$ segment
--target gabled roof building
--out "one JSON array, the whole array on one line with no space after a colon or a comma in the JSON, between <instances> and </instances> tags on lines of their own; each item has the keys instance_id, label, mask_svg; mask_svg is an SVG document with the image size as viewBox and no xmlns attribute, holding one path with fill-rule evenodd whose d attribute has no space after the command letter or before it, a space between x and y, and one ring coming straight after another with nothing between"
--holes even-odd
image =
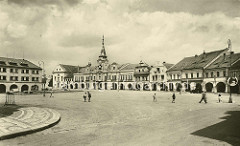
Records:
<instances>
[{"instance_id":1,"label":"gabled roof building","mask_svg":"<svg viewBox=\"0 0 240 146\"><path fill-rule=\"evenodd\" d=\"M25 59L18 59L14 58L0 57L0 93L3 93L11 91L26 92L31 92L40 91L42 88L42 68L41 68L33 63Z\"/></svg>"}]
</instances>

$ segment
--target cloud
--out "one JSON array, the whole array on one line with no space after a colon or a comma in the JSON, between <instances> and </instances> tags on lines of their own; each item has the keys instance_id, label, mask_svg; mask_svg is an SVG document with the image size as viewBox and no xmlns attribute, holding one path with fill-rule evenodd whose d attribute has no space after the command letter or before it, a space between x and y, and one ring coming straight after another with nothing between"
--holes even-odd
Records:
<instances>
[{"instance_id":1,"label":"cloud","mask_svg":"<svg viewBox=\"0 0 240 146\"><path fill-rule=\"evenodd\" d=\"M42 60L45 62L47 73L51 73L52 69L59 63L84 66L89 60L96 64L97 57L100 53L102 40L102 35L105 35L105 46L110 62L127 63L127 62L138 63L140 59L144 59L147 63L152 64L156 61L163 61L175 63L184 57L200 53L204 50L209 51L226 48L227 44L227 39L231 38L233 45L233 50L237 50L240 46L238 39L240 32L240 17L235 17L239 14L229 15L231 10L228 13L225 9L221 11L219 6L211 6L213 10L208 10L209 5L213 5L213 0L211 3L206 1L197 2L200 6L192 8L193 3L189 2L189 6L184 2L181 6L180 1L162 1L122 0L78 1L27 1L5 1L0 2L0 51L3 56L9 56L22 57L24 52L25 58L35 62ZM231 6L233 2L231 0L227 6ZM162 6L159 6L160 3L169 3ZM207 8L201 12L200 8L205 9L203 6Z\"/></svg>"}]
</instances>

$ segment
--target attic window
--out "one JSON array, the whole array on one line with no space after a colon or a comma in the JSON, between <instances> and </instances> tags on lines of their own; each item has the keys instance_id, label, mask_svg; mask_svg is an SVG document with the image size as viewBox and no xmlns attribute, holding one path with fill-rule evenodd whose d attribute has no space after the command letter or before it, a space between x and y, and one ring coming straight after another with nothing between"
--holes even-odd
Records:
<instances>
[{"instance_id":1,"label":"attic window","mask_svg":"<svg viewBox=\"0 0 240 146\"><path fill-rule=\"evenodd\" d=\"M17 66L17 63L15 62L9 62L10 65Z\"/></svg>"},{"instance_id":2,"label":"attic window","mask_svg":"<svg viewBox=\"0 0 240 146\"><path fill-rule=\"evenodd\" d=\"M7 64L3 61L0 61L1 66L2 65L6 65Z\"/></svg>"},{"instance_id":3,"label":"attic window","mask_svg":"<svg viewBox=\"0 0 240 146\"><path fill-rule=\"evenodd\" d=\"M23 66L28 66L28 64L21 62L20 65Z\"/></svg>"}]
</instances>

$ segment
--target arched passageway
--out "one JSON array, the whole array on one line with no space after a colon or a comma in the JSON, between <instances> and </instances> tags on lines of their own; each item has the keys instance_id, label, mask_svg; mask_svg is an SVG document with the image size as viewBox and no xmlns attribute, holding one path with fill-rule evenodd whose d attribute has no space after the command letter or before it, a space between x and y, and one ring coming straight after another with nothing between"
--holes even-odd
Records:
<instances>
[{"instance_id":1,"label":"arched passageway","mask_svg":"<svg viewBox=\"0 0 240 146\"><path fill-rule=\"evenodd\" d=\"M141 85L140 84L136 84L136 87L135 85L136 90L140 90L141 89Z\"/></svg>"},{"instance_id":2,"label":"arched passageway","mask_svg":"<svg viewBox=\"0 0 240 146\"><path fill-rule=\"evenodd\" d=\"M206 90L206 92L212 92L213 86L213 84L209 82L209 84L208 82L205 86Z\"/></svg>"},{"instance_id":3,"label":"arched passageway","mask_svg":"<svg viewBox=\"0 0 240 146\"><path fill-rule=\"evenodd\" d=\"M182 88L182 85L180 83L176 83L176 91L180 92Z\"/></svg>"},{"instance_id":4,"label":"arched passageway","mask_svg":"<svg viewBox=\"0 0 240 146\"><path fill-rule=\"evenodd\" d=\"M21 92L28 92L29 86L27 85L23 85L21 88Z\"/></svg>"},{"instance_id":5,"label":"arched passageway","mask_svg":"<svg viewBox=\"0 0 240 146\"><path fill-rule=\"evenodd\" d=\"M152 91L156 91L157 89L157 84L155 83L153 84L152 85Z\"/></svg>"},{"instance_id":6,"label":"arched passageway","mask_svg":"<svg viewBox=\"0 0 240 146\"><path fill-rule=\"evenodd\" d=\"M150 89L148 84L144 84L143 86L143 90L149 91Z\"/></svg>"},{"instance_id":7,"label":"arched passageway","mask_svg":"<svg viewBox=\"0 0 240 146\"><path fill-rule=\"evenodd\" d=\"M78 84L76 82L75 87L75 89L78 89Z\"/></svg>"},{"instance_id":8,"label":"arched passageway","mask_svg":"<svg viewBox=\"0 0 240 146\"><path fill-rule=\"evenodd\" d=\"M169 83L169 90L172 91L173 91L174 87L173 83Z\"/></svg>"},{"instance_id":9,"label":"arched passageway","mask_svg":"<svg viewBox=\"0 0 240 146\"><path fill-rule=\"evenodd\" d=\"M132 84L128 84L128 88L129 90L133 90L133 88Z\"/></svg>"},{"instance_id":10,"label":"arched passageway","mask_svg":"<svg viewBox=\"0 0 240 146\"><path fill-rule=\"evenodd\" d=\"M190 92L191 88L190 84L186 83L185 86L185 90L186 92Z\"/></svg>"},{"instance_id":11,"label":"arched passageway","mask_svg":"<svg viewBox=\"0 0 240 146\"><path fill-rule=\"evenodd\" d=\"M225 83L221 82L220 81L217 85L217 92L225 92L226 87Z\"/></svg>"},{"instance_id":12,"label":"arched passageway","mask_svg":"<svg viewBox=\"0 0 240 146\"><path fill-rule=\"evenodd\" d=\"M105 83L105 90L109 89L108 88L108 83Z\"/></svg>"},{"instance_id":13,"label":"arched passageway","mask_svg":"<svg viewBox=\"0 0 240 146\"><path fill-rule=\"evenodd\" d=\"M10 90L17 90L18 88L18 86L14 84L10 86Z\"/></svg>"},{"instance_id":14,"label":"arched passageway","mask_svg":"<svg viewBox=\"0 0 240 146\"><path fill-rule=\"evenodd\" d=\"M39 91L39 87L37 85L33 85L31 88L31 91Z\"/></svg>"},{"instance_id":15,"label":"arched passageway","mask_svg":"<svg viewBox=\"0 0 240 146\"><path fill-rule=\"evenodd\" d=\"M120 90L125 90L124 84L120 84Z\"/></svg>"},{"instance_id":16,"label":"arched passageway","mask_svg":"<svg viewBox=\"0 0 240 146\"><path fill-rule=\"evenodd\" d=\"M117 90L118 86L117 88L117 83L112 83L112 90Z\"/></svg>"},{"instance_id":17,"label":"arched passageway","mask_svg":"<svg viewBox=\"0 0 240 146\"><path fill-rule=\"evenodd\" d=\"M73 89L73 85L71 83L70 85L70 89Z\"/></svg>"},{"instance_id":18,"label":"arched passageway","mask_svg":"<svg viewBox=\"0 0 240 146\"><path fill-rule=\"evenodd\" d=\"M81 89L84 89L85 87L84 83L81 83Z\"/></svg>"},{"instance_id":19,"label":"arched passageway","mask_svg":"<svg viewBox=\"0 0 240 146\"><path fill-rule=\"evenodd\" d=\"M199 82L198 84L197 82L196 87L194 91L194 93L202 93L202 86Z\"/></svg>"},{"instance_id":20,"label":"arched passageway","mask_svg":"<svg viewBox=\"0 0 240 146\"><path fill-rule=\"evenodd\" d=\"M0 84L0 93L6 93L6 86L4 84Z\"/></svg>"}]
</instances>

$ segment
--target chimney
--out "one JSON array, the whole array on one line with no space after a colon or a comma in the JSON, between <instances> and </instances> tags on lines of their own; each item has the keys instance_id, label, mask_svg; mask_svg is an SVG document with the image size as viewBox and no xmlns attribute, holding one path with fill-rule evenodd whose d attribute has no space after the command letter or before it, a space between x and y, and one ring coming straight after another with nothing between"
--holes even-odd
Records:
<instances>
[{"instance_id":1,"label":"chimney","mask_svg":"<svg viewBox=\"0 0 240 146\"><path fill-rule=\"evenodd\" d=\"M203 54L203 59L205 59L206 58L206 54L204 49Z\"/></svg>"}]
</instances>

